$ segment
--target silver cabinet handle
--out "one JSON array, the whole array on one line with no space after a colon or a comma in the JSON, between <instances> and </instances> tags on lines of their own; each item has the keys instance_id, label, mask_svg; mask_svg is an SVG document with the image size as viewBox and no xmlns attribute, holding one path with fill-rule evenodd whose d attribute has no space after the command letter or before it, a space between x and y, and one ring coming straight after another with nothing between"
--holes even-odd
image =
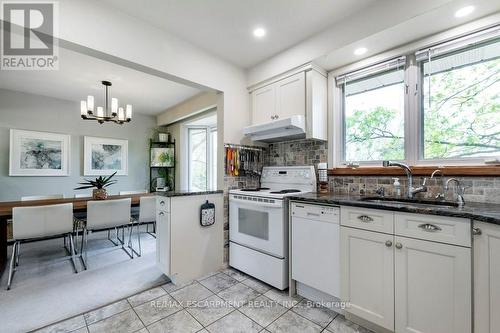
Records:
<instances>
[{"instance_id":1,"label":"silver cabinet handle","mask_svg":"<svg viewBox=\"0 0 500 333\"><path fill-rule=\"evenodd\" d=\"M160 216L164 216L165 215L164 212L160 212L159 215Z\"/></svg>"},{"instance_id":2,"label":"silver cabinet handle","mask_svg":"<svg viewBox=\"0 0 500 333\"><path fill-rule=\"evenodd\" d=\"M393 243L391 243L393 242L389 240L385 242L385 244L387 247L391 247Z\"/></svg>"},{"instance_id":3,"label":"silver cabinet handle","mask_svg":"<svg viewBox=\"0 0 500 333\"><path fill-rule=\"evenodd\" d=\"M359 220L365 223L368 223L373 222L373 218L369 216L365 215L361 215L357 217Z\"/></svg>"},{"instance_id":4,"label":"silver cabinet handle","mask_svg":"<svg viewBox=\"0 0 500 333\"><path fill-rule=\"evenodd\" d=\"M473 227L472 230L472 234L475 235L480 235L482 234L482 230L478 227Z\"/></svg>"},{"instance_id":5,"label":"silver cabinet handle","mask_svg":"<svg viewBox=\"0 0 500 333\"><path fill-rule=\"evenodd\" d=\"M396 248L398 249L402 249L403 245L400 243L398 241L395 245Z\"/></svg>"},{"instance_id":6,"label":"silver cabinet handle","mask_svg":"<svg viewBox=\"0 0 500 333\"><path fill-rule=\"evenodd\" d=\"M160 205L163 205L161 206L165 205L165 201L160 201Z\"/></svg>"},{"instance_id":7,"label":"silver cabinet handle","mask_svg":"<svg viewBox=\"0 0 500 333\"><path fill-rule=\"evenodd\" d=\"M429 232L433 232L442 231L442 229L441 228L437 226L432 224L426 223L427 224L422 224L417 227L423 230Z\"/></svg>"}]
</instances>

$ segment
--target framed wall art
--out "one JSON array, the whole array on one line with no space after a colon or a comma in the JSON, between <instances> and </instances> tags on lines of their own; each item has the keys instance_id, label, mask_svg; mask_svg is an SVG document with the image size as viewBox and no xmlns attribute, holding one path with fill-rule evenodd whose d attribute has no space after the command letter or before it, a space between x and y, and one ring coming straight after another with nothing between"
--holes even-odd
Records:
<instances>
[{"instance_id":1,"label":"framed wall art","mask_svg":"<svg viewBox=\"0 0 500 333\"><path fill-rule=\"evenodd\" d=\"M70 135L64 134L23 130L11 129L10 134L9 171L9 176L69 176L70 170Z\"/></svg>"},{"instance_id":2,"label":"framed wall art","mask_svg":"<svg viewBox=\"0 0 500 333\"><path fill-rule=\"evenodd\" d=\"M128 140L106 138L92 137L84 136L84 176L90 176L109 175L115 172L119 175L128 175Z\"/></svg>"}]
</instances>

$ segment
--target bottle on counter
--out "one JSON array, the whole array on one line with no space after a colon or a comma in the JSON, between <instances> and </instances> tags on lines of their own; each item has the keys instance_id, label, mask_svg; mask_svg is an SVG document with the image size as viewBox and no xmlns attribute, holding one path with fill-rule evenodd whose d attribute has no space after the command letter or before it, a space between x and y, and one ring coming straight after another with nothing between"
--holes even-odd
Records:
<instances>
[{"instance_id":1,"label":"bottle on counter","mask_svg":"<svg viewBox=\"0 0 500 333\"><path fill-rule=\"evenodd\" d=\"M399 181L399 178L392 178L394 181L393 185L394 187L394 192L396 197L401 197L401 185Z\"/></svg>"}]
</instances>

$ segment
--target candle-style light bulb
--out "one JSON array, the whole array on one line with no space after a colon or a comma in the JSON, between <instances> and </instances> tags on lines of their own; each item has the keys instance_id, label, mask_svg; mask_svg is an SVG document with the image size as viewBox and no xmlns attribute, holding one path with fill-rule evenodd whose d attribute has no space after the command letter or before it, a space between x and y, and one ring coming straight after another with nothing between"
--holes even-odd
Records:
<instances>
[{"instance_id":1,"label":"candle-style light bulb","mask_svg":"<svg viewBox=\"0 0 500 333\"><path fill-rule=\"evenodd\" d=\"M132 117L132 105L128 104L126 106L126 116L127 120L130 120Z\"/></svg>"},{"instance_id":2,"label":"candle-style light bulb","mask_svg":"<svg viewBox=\"0 0 500 333\"><path fill-rule=\"evenodd\" d=\"M125 112L123 108L124 107L119 107L118 110L118 120L123 121L125 120Z\"/></svg>"},{"instance_id":3,"label":"candle-style light bulb","mask_svg":"<svg viewBox=\"0 0 500 333\"><path fill-rule=\"evenodd\" d=\"M87 111L94 112L94 97L90 95L87 98Z\"/></svg>"},{"instance_id":4,"label":"candle-style light bulb","mask_svg":"<svg viewBox=\"0 0 500 333\"><path fill-rule=\"evenodd\" d=\"M82 117L86 117L87 115L88 110L87 107L87 102L83 100L81 102L81 115Z\"/></svg>"},{"instance_id":5,"label":"candle-style light bulb","mask_svg":"<svg viewBox=\"0 0 500 333\"><path fill-rule=\"evenodd\" d=\"M116 98L112 98L111 100L111 104L112 116L116 116L118 111L118 99Z\"/></svg>"},{"instance_id":6,"label":"candle-style light bulb","mask_svg":"<svg viewBox=\"0 0 500 333\"><path fill-rule=\"evenodd\" d=\"M97 107L97 117L102 117L100 118L104 117L104 112L103 107L99 107L101 106Z\"/></svg>"}]
</instances>

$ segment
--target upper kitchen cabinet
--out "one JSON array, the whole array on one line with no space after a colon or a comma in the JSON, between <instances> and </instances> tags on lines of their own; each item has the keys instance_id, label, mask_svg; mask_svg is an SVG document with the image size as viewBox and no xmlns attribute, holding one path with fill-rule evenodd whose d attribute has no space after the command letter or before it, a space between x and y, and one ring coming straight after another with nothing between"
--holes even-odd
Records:
<instances>
[{"instance_id":1,"label":"upper kitchen cabinet","mask_svg":"<svg viewBox=\"0 0 500 333\"><path fill-rule=\"evenodd\" d=\"M312 64L308 64L299 68L249 88L251 97L252 126L245 128L244 132L255 141L263 141L267 142L282 141L287 139L304 138L323 140L327 140L327 82L326 73Z\"/></svg>"}]
</instances>

